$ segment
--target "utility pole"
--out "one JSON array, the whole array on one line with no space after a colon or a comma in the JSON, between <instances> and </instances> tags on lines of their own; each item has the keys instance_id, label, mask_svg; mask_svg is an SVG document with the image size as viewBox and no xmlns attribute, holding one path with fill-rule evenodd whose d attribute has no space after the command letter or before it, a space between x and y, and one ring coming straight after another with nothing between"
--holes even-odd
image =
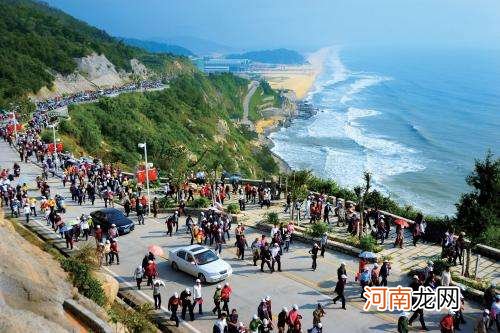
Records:
<instances>
[{"instance_id":1,"label":"utility pole","mask_svg":"<svg viewBox=\"0 0 500 333\"><path fill-rule=\"evenodd\" d=\"M139 143L138 146L139 148L143 148L144 150L145 161L146 179L147 196L148 210L148 215L150 215L151 211L150 193L149 180L149 167L147 157L147 146L146 142L142 143Z\"/></svg>"}]
</instances>

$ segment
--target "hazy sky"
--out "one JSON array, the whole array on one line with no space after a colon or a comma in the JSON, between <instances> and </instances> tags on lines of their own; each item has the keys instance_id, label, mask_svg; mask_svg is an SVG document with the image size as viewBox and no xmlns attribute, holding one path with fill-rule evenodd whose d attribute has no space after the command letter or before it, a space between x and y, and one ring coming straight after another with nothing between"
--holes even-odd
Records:
<instances>
[{"instance_id":1,"label":"hazy sky","mask_svg":"<svg viewBox=\"0 0 500 333\"><path fill-rule=\"evenodd\" d=\"M250 49L276 47L291 47L304 50L335 44L407 44L428 45L451 44L498 47L500 43L500 0L248 0L111 0L45 0L50 4L60 8L76 17L105 30L113 35L146 39L154 37L192 36L207 39L238 48Z\"/></svg>"}]
</instances>

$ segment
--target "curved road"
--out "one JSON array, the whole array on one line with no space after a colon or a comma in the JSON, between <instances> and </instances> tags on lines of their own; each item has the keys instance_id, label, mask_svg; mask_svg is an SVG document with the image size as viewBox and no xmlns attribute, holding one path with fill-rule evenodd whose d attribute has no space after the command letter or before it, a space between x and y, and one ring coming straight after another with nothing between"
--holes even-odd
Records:
<instances>
[{"instance_id":1,"label":"curved road","mask_svg":"<svg viewBox=\"0 0 500 333\"><path fill-rule=\"evenodd\" d=\"M254 124L248 119L249 108L249 104L252 97L256 90L259 86L259 82L257 81L252 81L249 85L248 91L243 101L243 118L242 123L251 126Z\"/></svg>"}]
</instances>

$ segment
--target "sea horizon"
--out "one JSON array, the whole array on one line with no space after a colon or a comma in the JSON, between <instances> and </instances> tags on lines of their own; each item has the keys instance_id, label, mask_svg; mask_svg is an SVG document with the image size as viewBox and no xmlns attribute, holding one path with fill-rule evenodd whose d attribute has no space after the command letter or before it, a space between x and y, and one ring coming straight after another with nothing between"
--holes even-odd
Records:
<instances>
[{"instance_id":1,"label":"sea horizon","mask_svg":"<svg viewBox=\"0 0 500 333\"><path fill-rule=\"evenodd\" d=\"M500 63L497 50L442 48L430 48L426 50L396 48L387 50L336 46L319 50L324 56L322 69L304 100L309 102L319 109L319 113L308 119L296 118L287 126L269 135L273 143L272 151L282 159L293 169L311 169L316 176L332 179L342 186L353 187L362 183L363 171L372 172L375 188L404 205L411 205L427 214L438 215L453 215L460 194L470 190L464 178L472 172L474 160L483 158L488 149L498 155L498 136L495 129L500 125Z\"/></svg>"}]
</instances>

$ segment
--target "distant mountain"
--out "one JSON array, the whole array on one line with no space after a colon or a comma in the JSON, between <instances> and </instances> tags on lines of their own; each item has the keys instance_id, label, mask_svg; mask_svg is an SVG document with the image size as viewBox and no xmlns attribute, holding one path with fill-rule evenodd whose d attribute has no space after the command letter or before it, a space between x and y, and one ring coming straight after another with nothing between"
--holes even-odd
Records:
<instances>
[{"instance_id":1,"label":"distant mountain","mask_svg":"<svg viewBox=\"0 0 500 333\"><path fill-rule=\"evenodd\" d=\"M282 48L278 49L258 51L253 51L240 54L232 54L226 55L226 58L241 59L249 59L256 62L266 63L273 64L280 64L297 65L306 63L306 60L303 55L302 55L296 51Z\"/></svg>"},{"instance_id":2,"label":"distant mountain","mask_svg":"<svg viewBox=\"0 0 500 333\"><path fill-rule=\"evenodd\" d=\"M175 37L161 38L151 38L150 40L161 43L165 43L174 45L178 45L188 49L198 55L225 54L231 52L236 52L240 50L216 42L200 38L189 36L173 36Z\"/></svg>"},{"instance_id":3,"label":"distant mountain","mask_svg":"<svg viewBox=\"0 0 500 333\"><path fill-rule=\"evenodd\" d=\"M170 53L175 55L186 56L194 56L195 54L188 49L181 46L163 43L154 41L144 40L132 38L120 38L124 43L133 46L141 48L154 53Z\"/></svg>"}]
</instances>

